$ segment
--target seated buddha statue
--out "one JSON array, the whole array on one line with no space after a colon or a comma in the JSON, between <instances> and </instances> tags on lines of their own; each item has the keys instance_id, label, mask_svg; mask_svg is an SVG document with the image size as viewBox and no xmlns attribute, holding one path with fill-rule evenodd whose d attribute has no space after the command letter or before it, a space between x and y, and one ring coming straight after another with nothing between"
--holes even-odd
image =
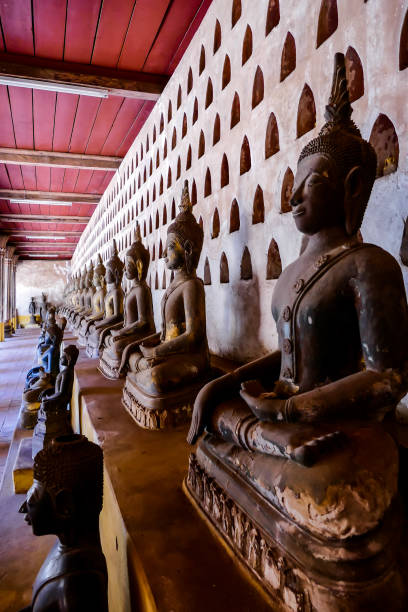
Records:
<instances>
[{"instance_id":1,"label":"seated buddha statue","mask_svg":"<svg viewBox=\"0 0 408 612\"><path fill-rule=\"evenodd\" d=\"M125 254L125 276L132 283L125 297L124 308L124 320L111 328L107 328L101 335L100 346L102 342L99 370L108 378L119 378L124 369L124 364L126 360L126 349L136 349L138 344L148 336L155 333L155 329L151 291L146 281L150 258L149 251L142 244L139 225L136 225L136 231L135 240Z\"/></svg>"},{"instance_id":2,"label":"seated buddha statue","mask_svg":"<svg viewBox=\"0 0 408 612\"><path fill-rule=\"evenodd\" d=\"M81 322L78 335L78 344L81 346L86 346L88 330L93 323L102 319L104 315L104 302L106 293L105 280L105 276L106 270L101 258L100 254L98 254L97 263L94 269L93 280L95 291L92 298L92 310L90 314L84 316Z\"/></svg>"},{"instance_id":3,"label":"seated buddha statue","mask_svg":"<svg viewBox=\"0 0 408 612\"><path fill-rule=\"evenodd\" d=\"M37 422L35 425L32 443L32 455L33 457L56 436L72 433L72 429L69 418L70 414L68 408L71 401L74 378L74 368L78 358L79 351L75 345L69 345L62 353L60 359L60 370L53 386L45 389L38 395L41 402L40 408L37 415Z\"/></svg>"},{"instance_id":4,"label":"seated buddha statue","mask_svg":"<svg viewBox=\"0 0 408 612\"><path fill-rule=\"evenodd\" d=\"M94 273L92 260L86 275L85 284L86 291L84 297L84 305L74 317L73 322L73 327L75 331L78 331L84 318L87 316L92 314L92 302L93 296L96 290L93 281L93 277Z\"/></svg>"},{"instance_id":5,"label":"seated buddha statue","mask_svg":"<svg viewBox=\"0 0 408 612\"><path fill-rule=\"evenodd\" d=\"M289 610L350 611L387 609L389 594L393 592L393 610L405 610L400 577L396 567L396 550L401 528L397 490L398 454L396 445L381 423L385 415L393 410L408 388L407 352L408 330L407 304L401 270L395 259L380 247L360 242L358 234L376 175L376 153L352 121L343 54L336 54L331 96L325 112L327 121L317 137L307 144L300 154L291 200L293 219L297 230L309 237L300 256L284 269L275 286L271 311L277 326L279 349L205 385L196 399L188 441L193 443L206 431L191 459L186 486L191 499L201 508L233 550L281 608Z\"/></svg>"},{"instance_id":6,"label":"seated buddha statue","mask_svg":"<svg viewBox=\"0 0 408 612\"><path fill-rule=\"evenodd\" d=\"M85 282L86 284L86 267L79 275L78 284L78 289L76 295L75 304L69 316L69 321L71 326L73 326L76 315L84 308L84 304L86 289Z\"/></svg>"},{"instance_id":7,"label":"seated buddha statue","mask_svg":"<svg viewBox=\"0 0 408 612\"><path fill-rule=\"evenodd\" d=\"M56 535L57 539L39 571L34 582L31 605L20 612L42 612L49 609L58 612L73 611L82 612L89 611L108 612L107 591L107 568L100 541L99 528L99 517L102 507L103 477L103 454L101 448L83 436L72 434L54 439L51 445L39 452L35 457L33 471L34 481L20 510L35 536L51 534Z\"/></svg>"},{"instance_id":8,"label":"seated buddha statue","mask_svg":"<svg viewBox=\"0 0 408 612\"><path fill-rule=\"evenodd\" d=\"M194 218L186 181L183 190L180 211L175 220L168 228L165 258L166 266L175 273L174 278L164 294L161 305L162 319L162 331L141 343L129 357L129 368L123 392L123 403L130 413L141 426L152 429L164 428L184 422L190 418L194 399L199 389L211 376L206 330L205 297L203 282L195 275L203 243L203 230Z\"/></svg>"},{"instance_id":9,"label":"seated buddha statue","mask_svg":"<svg viewBox=\"0 0 408 612\"><path fill-rule=\"evenodd\" d=\"M89 357L99 357L100 336L102 332L114 325L123 321L123 290L121 284L124 266L118 255L115 238L113 244L112 254L106 265L105 279L107 288L104 303L103 317L94 321L89 325L87 334L86 351Z\"/></svg>"}]
</instances>

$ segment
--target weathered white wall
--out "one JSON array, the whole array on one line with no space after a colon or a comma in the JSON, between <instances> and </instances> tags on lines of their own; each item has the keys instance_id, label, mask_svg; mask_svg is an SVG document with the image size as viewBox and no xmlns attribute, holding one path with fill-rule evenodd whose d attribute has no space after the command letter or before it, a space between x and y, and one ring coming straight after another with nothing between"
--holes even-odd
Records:
<instances>
[{"instance_id":1,"label":"weathered white wall","mask_svg":"<svg viewBox=\"0 0 408 612\"><path fill-rule=\"evenodd\" d=\"M141 223L145 244L157 254L150 271L156 322L160 324L160 305L163 289L154 289L156 273L161 287L165 260L158 260L159 241L164 244L173 200L178 204L184 179L196 183L198 202L194 209L196 218L202 217L205 237L198 273L202 277L205 258L209 259L212 282L206 289L208 335L211 351L244 360L276 347L277 336L270 310L271 297L276 281L265 279L268 246L273 237L279 246L283 267L291 262L299 253L300 239L290 213L281 214L280 205L283 176L289 166L295 173L297 159L303 146L317 134L324 121L324 112L330 90L334 54L351 46L358 52L364 71L364 95L354 103L354 118L365 138L369 138L373 124L380 113L386 114L393 124L399 139L400 154L398 171L376 181L362 230L364 241L380 244L398 258L404 218L408 215L408 104L408 70L400 71L398 58L401 28L408 6L408 0L338 0L338 29L316 50L316 38L321 0L280 0L280 23L265 37L268 0L242 0L242 16L232 29L231 24L232 0L214 0L192 42L158 102L112 180L82 237L73 259L73 270L77 271L99 252L108 257L112 238L116 237L122 257L131 241L136 219ZM316 108L316 127L298 139L296 129L299 99L306 82L313 92ZM280 83L281 53L289 30L296 41L296 69ZM265 160L265 136L268 119L272 110L278 120L280 151ZM258 184L264 190L265 222L252 225L253 198ZM252 91L254 76L258 66L262 69L265 87L264 100L252 110ZM240 176L240 149L245 135L249 140L252 169ZM245 245L249 249L252 262L253 280L240 280L240 264ZM236 197L240 211L240 230L229 234L230 206ZM242 44L248 24L252 30L253 53L242 67ZM230 129L231 107L235 92L240 96L241 121ZM219 284L219 268L222 251L227 255L230 280L228 284ZM229 184L220 189L221 160L225 152L229 165ZM222 90L222 72L226 53L231 60L231 82ZM211 239L213 213L217 206L221 227L219 237ZM217 112L221 121L221 140L213 146L213 125ZM213 54L215 20L221 25L221 47ZM210 76L215 96L212 104L205 110L206 89ZM204 198L204 186L207 167L211 172L212 194ZM205 153L199 160L197 154L201 129L205 137ZM199 60L202 45L205 50L206 63L204 71L199 75ZM198 102L198 119L193 125L192 118L195 97ZM192 166L186 171L188 146L192 147ZM187 93L188 72L192 68L193 90ZM182 139L183 115L187 117L188 134ZM172 135L176 127L177 146L172 151ZM169 167L172 174L171 186L166 188ZM181 107L177 108L179 85L182 93ZM177 164L180 157L181 176L176 180ZM161 176L164 184L163 195L158 195ZM164 206L167 210L167 224L162 223ZM172 118L168 121L169 100L172 105ZM160 219L159 229L155 229L156 211ZM160 133L161 114L164 118L164 130ZM167 157L163 159L165 140L167 144ZM154 231L148 232L150 217ZM157 151L161 161L156 169ZM408 282L408 271L404 268L404 277ZM166 286L170 275L166 270Z\"/></svg>"},{"instance_id":2,"label":"weathered white wall","mask_svg":"<svg viewBox=\"0 0 408 612\"><path fill-rule=\"evenodd\" d=\"M42 292L46 293L48 301L56 305L62 302L64 289L70 272L70 267L67 262L47 261L22 261L17 263L16 278L16 305L19 316L28 315L28 308L31 297L35 298L36 302L40 302Z\"/></svg>"}]
</instances>

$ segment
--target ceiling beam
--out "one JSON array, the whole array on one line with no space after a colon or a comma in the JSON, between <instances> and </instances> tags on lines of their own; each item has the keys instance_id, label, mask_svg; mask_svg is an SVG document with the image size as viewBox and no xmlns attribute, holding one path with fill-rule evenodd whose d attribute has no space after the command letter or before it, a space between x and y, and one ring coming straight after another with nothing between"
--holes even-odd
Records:
<instances>
[{"instance_id":1,"label":"ceiling beam","mask_svg":"<svg viewBox=\"0 0 408 612\"><path fill-rule=\"evenodd\" d=\"M44 215L32 214L34 215L16 214L2 213L0 216L0 221L7 222L32 222L36 223L40 222L53 223L74 223L87 224L91 217L87 216L83 216L55 215Z\"/></svg>"},{"instance_id":2,"label":"ceiling beam","mask_svg":"<svg viewBox=\"0 0 408 612\"><path fill-rule=\"evenodd\" d=\"M42 201L46 200L62 202L69 202L93 204L98 204L102 194L73 193L59 192L33 191L21 190L0 189L0 199L14 199L23 201L26 200L38 200Z\"/></svg>"},{"instance_id":3,"label":"ceiling beam","mask_svg":"<svg viewBox=\"0 0 408 612\"><path fill-rule=\"evenodd\" d=\"M118 157L113 157L93 155L87 155L46 151L37 151L26 149L17 149L0 147L0 162L7 164L46 166L69 168L79 168L83 169L111 171L119 168L122 158Z\"/></svg>"},{"instance_id":4,"label":"ceiling beam","mask_svg":"<svg viewBox=\"0 0 408 612\"><path fill-rule=\"evenodd\" d=\"M9 238L13 236L26 236L27 234L32 235L40 235L49 234L55 236L70 237L74 237L79 238L82 234L82 230L72 231L45 229L46 230L16 229L11 228L7 230Z\"/></svg>"},{"instance_id":5,"label":"ceiling beam","mask_svg":"<svg viewBox=\"0 0 408 612\"><path fill-rule=\"evenodd\" d=\"M5 53L0 53L0 74L4 76L33 79L63 84L98 87L109 90L110 95L157 101L168 81L168 77L164 75L152 74L134 71L120 70L92 65L51 60L43 58Z\"/></svg>"},{"instance_id":6,"label":"ceiling beam","mask_svg":"<svg viewBox=\"0 0 408 612\"><path fill-rule=\"evenodd\" d=\"M61 241L45 242L44 241L40 242L35 242L34 240L30 240L26 242L18 242L12 241L9 243L16 247L17 250L21 250L27 248L34 249L38 247L51 247L55 249L56 246L69 247L77 248L77 243L65 242Z\"/></svg>"}]
</instances>

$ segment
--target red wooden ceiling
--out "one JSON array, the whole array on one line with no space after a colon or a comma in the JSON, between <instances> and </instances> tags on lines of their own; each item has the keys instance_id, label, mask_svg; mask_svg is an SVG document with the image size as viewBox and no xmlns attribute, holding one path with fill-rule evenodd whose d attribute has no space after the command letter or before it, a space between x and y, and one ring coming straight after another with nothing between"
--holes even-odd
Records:
<instances>
[{"instance_id":1,"label":"red wooden ceiling","mask_svg":"<svg viewBox=\"0 0 408 612\"><path fill-rule=\"evenodd\" d=\"M0 52L96 65L106 67L166 75L172 74L213 0L0 0L0 15L1 25ZM0 85L0 147L5 147L123 157L153 108L154 102L114 96L104 99ZM0 188L102 194L108 185L114 172L13 165L2 163L0 167ZM0 213L10 213L90 216L96 205L75 204L71 207L25 204L11 204L6 200L0 200ZM10 229L52 231L83 231L86 225L15 222L0 221L0 229L6 232ZM34 242L23 237L11 237L12 243ZM67 236L66 242L77 242L78 237Z\"/></svg>"}]
</instances>

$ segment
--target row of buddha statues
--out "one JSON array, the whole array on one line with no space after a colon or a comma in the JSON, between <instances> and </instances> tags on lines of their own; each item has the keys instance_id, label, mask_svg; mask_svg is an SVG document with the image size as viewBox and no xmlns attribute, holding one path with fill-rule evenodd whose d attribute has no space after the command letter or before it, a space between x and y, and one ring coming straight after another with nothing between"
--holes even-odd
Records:
<instances>
[{"instance_id":1,"label":"row of buddha statues","mask_svg":"<svg viewBox=\"0 0 408 612\"><path fill-rule=\"evenodd\" d=\"M151 292L146 280L150 258L138 230L122 264L114 242L111 256L104 267L100 256L79 279L73 279L59 314L65 317L89 357L99 358L98 369L107 378L124 378L123 405L139 426L153 430L189 424L188 443L197 444L191 455L185 485L187 495L274 601L273 609L330 612L389 609L390 592L394 611L406 609L406 595L398 563L403 521L399 492L399 457L401 449L394 424L395 407L408 390L408 310L401 268L393 257L378 246L362 242L358 235L376 176L376 154L352 120L343 54L335 55L332 89L325 113L326 121L318 136L305 145L299 157L291 200L294 224L304 236L300 256L283 270L273 289L272 312L278 331L279 349L234 369L215 364L207 343L204 285L196 274L203 243L203 231L195 219L185 182L178 217L168 226L165 263L174 275L161 303L161 330L155 328ZM124 269L131 287L124 297L121 282Z\"/></svg>"},{"instance_id":2,"label":"row of buddha statues","mask_svg":"<svg viewBox=\"0 0 408 612\"><path fill-rule=\"evenodd\" d=\"M86 436L74 434L71 423L70 406L74 380L74 368L80 352L75 345L61 346L67 321L63 316L56 316L56 308L50 304L43 305L41 315L43 323L36 349L37 364L28 371L22 396L20 421L23 428L33 430L31 445L33 465L33 482L20 509L35 536L52 534L58 537L42 565L34 583L31 604L20 612L43 612L47 610L66 611L94 610L108 612L107 583L107 567L101 546L99 530L99 515L102 508L103 476L103 452L99 446L87 440Z\"/></svg>"}]
</instances>

